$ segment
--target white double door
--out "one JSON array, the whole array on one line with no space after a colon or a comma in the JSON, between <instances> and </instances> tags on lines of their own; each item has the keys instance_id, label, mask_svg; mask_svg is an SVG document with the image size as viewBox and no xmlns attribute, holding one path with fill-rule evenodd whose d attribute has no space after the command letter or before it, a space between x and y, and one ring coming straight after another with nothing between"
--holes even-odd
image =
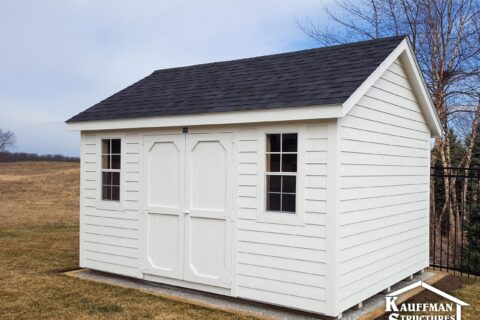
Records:
<instances>
[{"instance_id":1,"label":"white double door","mask_svg":"<svg viewBox=\"0 0 480 320\"><path fill-rule=\"evenodd\" d=\"M144 136L144 190L142 224L143 251L142 268L144 273L222 287L230 288L231 257L232 165L232 134L192 134Z\"/></svg>"}]
</instances>

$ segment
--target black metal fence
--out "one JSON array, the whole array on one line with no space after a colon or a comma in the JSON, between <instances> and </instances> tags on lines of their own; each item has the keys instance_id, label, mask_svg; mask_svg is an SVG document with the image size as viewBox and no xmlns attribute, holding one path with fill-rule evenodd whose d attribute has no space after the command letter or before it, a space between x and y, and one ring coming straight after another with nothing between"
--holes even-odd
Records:
<instances>
[{"instance_id":1,"label":"black metal fence","mask_svg":"<svg viewBox=\"0 0 480 320\"><path fill-rule=\"evenodd\" d=\"M435 268L452 271L467 276L480 277L480 168L459 168L431 167L430 226L430 265Z\"/></svg>"}]
</instances>

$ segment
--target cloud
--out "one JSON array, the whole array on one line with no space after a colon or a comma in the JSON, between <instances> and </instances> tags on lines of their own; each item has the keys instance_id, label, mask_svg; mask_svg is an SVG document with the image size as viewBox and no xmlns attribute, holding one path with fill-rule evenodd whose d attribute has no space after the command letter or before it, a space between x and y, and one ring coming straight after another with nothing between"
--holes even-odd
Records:
<instances>
[{"instance_id":1,"label":"cloud","mask_svg":"<svg viewBox=\"0 0 480 320\"><path fill-rule=\"evenodd\" d=\"M78 135L66 131L63 121L157 69L289 51L314 46L297 27L295 17L302 17L313 13L322 14L322 3L317 0L279 1L270 0L256 1L125 1L121 0L31 1L16 0L0 2L0 102L0 128L16 131L18 138L18 150L28 152L78 154Z\"/></svg>"}]
</instances>

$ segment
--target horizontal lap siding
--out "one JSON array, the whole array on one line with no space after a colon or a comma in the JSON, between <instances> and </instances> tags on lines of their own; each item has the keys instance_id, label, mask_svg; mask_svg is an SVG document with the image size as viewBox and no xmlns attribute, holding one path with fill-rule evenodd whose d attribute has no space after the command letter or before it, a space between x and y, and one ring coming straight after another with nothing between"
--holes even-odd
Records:
<instances>
[{"instance_id":1,"label":"horizontal lap siding","mask_svg":"<svg viewBox=\"0 0 480 320\"><path fill-rule=\"evenodd\" d=\"M423 268L428 265L428 218L430 133L405 73L398 60L382 76L340 123L340 170L339 193L340 202L339 233L339 257L340 267L339 274L340 306L342 310L350 307Z\"/></svg>"},{"instance_id":2,"label":"horizontal lap siding","mask_svg":"<svg viewBox=\"0 0 480 320\"><path fill-rule=\"evenodd\" d=\"M101 186L100 175L100 139L95 135L88 135L82 134L82 193L83 201L81 222L82 242L82 255L83 267L120 274L132 276L138 276L140 271L139 258L139 202L140 182L139 178L141 150L141 144L138 136L134 135L122 136L122 184L123 211L103 205L99 208L97 204L100 199Z\"/></svg>"},{"instance_id":3,"label":"horizontal lap siding","mask_svg":"<svg viewBox=\"0 0 480 320\"><path fill-rule=\"evenodd\" d=\"M326 267L325 248L326 227L325 223L326 201L326 156L327 126L310 126L306 128L305 180L304 199L298 199L304 201L305 215L304 213L305 225L301 226L261 222L257 221L257 174L262 171L257 167L258 155L258 132L254 130L240 130L238 141L239 158L238 193L237 276L237 292L239 297L318 312L325 312L325 271Z\"/></svg>"},{"instance_id":4,"label":"horizontal lap siding","mask_svg":"<svg viewBox=\"0 0 480 320\"><path fill-rule=\"evenodd\" d=\"M97 169L100 160L99 151L100 146L98 144L97 137L94 135L89 135L81 134L81 152L82 184L82 189L81 191L83 207L94 207L95 205L97 195L96 194L99 189L100 185Z\"/></svg>"}]
</instances>

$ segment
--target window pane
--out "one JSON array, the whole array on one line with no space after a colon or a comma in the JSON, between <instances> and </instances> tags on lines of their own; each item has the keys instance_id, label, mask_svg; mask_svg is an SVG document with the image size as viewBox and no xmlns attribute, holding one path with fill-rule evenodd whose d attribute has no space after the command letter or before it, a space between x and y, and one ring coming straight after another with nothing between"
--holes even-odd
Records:
<instances>
[{"instance_id":1,"label":"window pane","mask_svg":"<svg viewBox=\"0 0 480 320\"><path fill-rule=\"evenodd\" d=\"M295 211L295 195L289 194L283 194L282 197L282 211L290 212L294 213Z\"/></svg>"},{"instance_id":2,"label":"window pane","mask_svg":"<svg viewBox=\"0 0 480 320\"><path fill-rule=\"evenodd\" d=\"M120 186L120 173L118 172L113 172L111 173L112 179L112 183L110 183L114 186Z\"/></svg>"},{"instance_id":3,"label":"window pane","mask_svg":"<svg viewBox=\"0 0 480 320\"><path fill-rule=\"evenodd\" d=\"M118 200L116 201L120 200L120 194L119 189L121 188L114 186L112 188L112 198L110 199L114 200Z\"/></svg>"},{"instance_id":4,"label":"window pane","mask_svg":"<svg viewBox=\"0 0 480 320\"><path fill-rule=\"evenodd\" d=\"M280 172L280 154L267 154L266 159L267 164L266 169L267 172Z\"/></svg>"},{"instance_id":5,"label":"window pane","mask_svg":"<svg viewBox=\"0 0 480 320\"><path fill-rule=\"evenodd\" d=\"M297 155L295 154L283 154L282 157L282 172L296 172L297 170Z\"/></svg>"},{"instance_id":6,"label":"window pane","mask_svg":"<svg viewBox=\"0 0 480 320\"><path fill-rule=\"evenodd\" d=\"M287 193L295 193L296 191L296 177L294 176L282 176L282 192Z\"/></svg>"},{"instance_id":7,"label":"window pane","mask_svg":"<svg viewBox=\"0 0 480 320\"><path fill-rule=\"evenodd\" d=\"M103 139L102 142L102 154L109 154L110 152L110 140L108 139Z\"/></svg>"},{"instance_id":8,"label":"window pane","mask_svg":"<svg viewBox=\"0 0 480 320\"><path fill-rule=\"evenodd\" d=\"M120 155L113 155L111 156L112 160L112 169L120 169Z\"/></svg>"},{"instance_id":9,"label":"window pane","mask_svg":"<svg viewBox=\"0 0 480 320\"><path fill-rule=\"evenodd\" d=\"M297 134L295 133L291 133L293 134L283 134L282 137L282 152L297 152Z\"/></svg>"},{"instance_id":10,"label":"window pane","mask_svg":"<svg viewBox=\"0 0 480 320\"><path fill-rule=\"evenodd\" d=\"M267 176L267 192L281 192L281 176Z\"/></svg>"},{"instance_id":11,"label":"window pane","mask_svg":"<svg viewBox=\"0 0 480 320\"><path fill-rule=\"evenodd\" d=\"M270 211L280 211L280 207L281 198L280 194L272 193L267 193L267 210Z\"/></svg>"},{"instance_id":12,"label":"window pane","mask_svg":"<svg viewBox=\"0 0 480 320\"><path fill-rule=\"evenodd\" d=\"M110 169L110 156L108 155L102 155L102 169Z\"/></svg>"},{"instance_id":13,"label":"window pane","mask_svg":"<svg viewBox=\"0 0 480 320\"><path fill-rule=\"evenodd\" d=\"M267 152L280 152L280 134L267 134L267 149L266 147Z\"/></svg>"},{"instance_id":14,"label":"window pane","mask_svg":"<svg viewBox=\"0 0 480 320\"><path fill-rule=\"evenodd\" d=\"M121 152L121 140L119 139L112 139L111 142L112 148L111 153L114 154L120 154Z\"/></svg>"},{"instance_id":15,"label":"window pane","mask_svg":"<svg viewBox=\"0 0 480 320\"><path fill-rule=\"evenodd\" d=\"M111 187L106 185L105 184L102 188L102 200L111 200Z\"/></svg>"},{"instance_id":16,"label":"window pane","mask_svg":"<svg viewBox=\"0 0 480 320\"><path fill-rule=\"evenodd\" d=\"M102 172L102 185L111 185L112 183L111 178L112 180L111 173L109 172Z\"/></svg>"}]
</instances>

